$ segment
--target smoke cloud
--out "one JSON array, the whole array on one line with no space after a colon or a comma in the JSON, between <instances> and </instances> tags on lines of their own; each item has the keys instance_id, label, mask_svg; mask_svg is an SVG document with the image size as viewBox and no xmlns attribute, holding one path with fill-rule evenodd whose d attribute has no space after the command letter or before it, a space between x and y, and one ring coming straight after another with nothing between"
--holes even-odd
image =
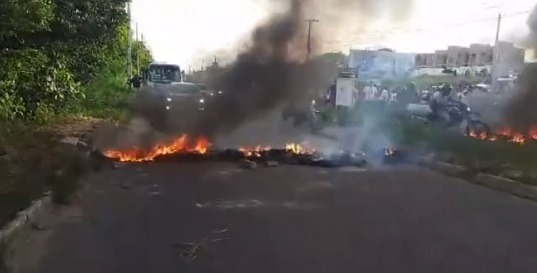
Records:
<instances>
[{"instance_id":1,"label":"smoke cloud","mask_svg":"<svg viewBox=\"0 0 537 273\"><path fill-rule=\"evenodd\" d=\"M254 29L251 35L247 50L238 54L235 61L216 79L223 92L223 96L208 106L205 114L199 118L197 132L210 136L220 133L232 131L247 121L257 118L286 103L309 103L308 98L326 89L328 82L322 82L323 70L320 62L307 60L307 24L305 20L310 18L319 19L319 23L314 24L314 38L318 43L329 38L336 38L351 29L362 29L368 26L370 21L384 19L401 20L409 14L412 8L412 0L336 0L332 1L316 0L274 0L270 2L276 14ZM323 47L317 46L314 41L312 54L316 54Z\"/></svg>"},{"instance_id":2,"label":"smoke cloud","mask_svg":"<svg viewBox=\"0 0 537 273\"><path fill-rule=\"evenodd\" d=\"M507 105L505 113L505 120L507 124L515 129L526 132L533 126L537 125L537 113L535 110L535 105L537 105L537 80L534 75L537 75L537 64L531 63L526 65L526 66L519 77L517 89L517 93ZM529 42L529 48L537 48L537 4L533 11L529 16L527 21L527 25L530 31L527 41Z\"/></svg>"},{"instance_id":3,"label":"smoke cloud","mask_svg":"<svg viewBox=\"0 0 537 273\"><path fill-rule=\"evenodd\" d=\"M537 5L536 5L532 13L531 12L527 21L527 24L529 28L530 32L530 40L533 41L533 46L537 46Z\"/></svg>"}]
</instances>

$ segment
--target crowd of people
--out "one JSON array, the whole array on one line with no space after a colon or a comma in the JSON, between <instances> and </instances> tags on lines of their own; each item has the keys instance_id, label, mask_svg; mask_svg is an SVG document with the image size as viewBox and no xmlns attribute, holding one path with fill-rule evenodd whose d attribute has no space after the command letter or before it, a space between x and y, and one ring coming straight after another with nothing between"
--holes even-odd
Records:
<instances>
[{"instance_id":1,"label":"crowd of people","mask_svg":"<svg viewBox=\"0 0 537 273\"><path fill-rule=\"evenodd\" d=\"M383 104L406 104L419 101L420 99L417 88L413 83L411 83L405 86L390 88L384 85L380 85L373 82L370 82L366 84L357 84L353 91L353 105L358 106L359 104L373 102L379 102ZM337 87L335 82L329 89L326 95L326 104L335 108L336 105Z\"/></svg>"}]
</instances>

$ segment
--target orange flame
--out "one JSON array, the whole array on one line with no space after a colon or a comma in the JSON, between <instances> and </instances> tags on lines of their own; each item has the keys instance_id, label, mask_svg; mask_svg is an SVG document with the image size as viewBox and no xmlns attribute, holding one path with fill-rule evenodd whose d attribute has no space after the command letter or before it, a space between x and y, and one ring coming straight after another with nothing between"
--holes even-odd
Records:
<instances>
[{"instance_id":1,"label":"orange flame","mask_svg":"<svg viewBox=\"0 0 537 273\"><path fill-rule=\"evenodd\" d=\"M158 144L147 150L142 150L138 148L134 148L130 150L108 150L103 153L106 157L114 159L123 162L143 162L154 161L155 157L177 153L191 153L206 154L208 149L211 145L208 139L201 137L197 138L194 146L190 146L191 143L186 133L180 137L167 144Z\"/></svg>"},{"instance_id":2,"label":"orange flame","mask_svg":"<svg viewBox=\"0 0 537 273\"><path fill-rule=\"evenodd\" d=\"M269 146L262 146L258 145L258 146L252 148L248 147L240 147L239 150L240 151L246 156L249 157L261 157L261 153L267 151L271 149L271 147Z\"/></svg>"},{"instance_id":3,"label":"orange flame","mask_svg":"<svg viewBox=\"0 0 537 273\"><path fill-rule=\"evenodd\" d=\"M273 148L269 146L265 146L259 145L255 147L240 147L239 149L245 156L250 157L261 157L263 152L265 152ZM304 145L299 144L295 143L288 143L290 144L286 144L285 150L290 153L297 154L311 154L315 153L315 149L309 148Z\"/></svg>"},{"instance_id":4,"label":"orange flame","mask_svg":"<svg viewBox=\"0 0 537 273\"><path fill-rule=\"evenodd\" d=\"M112 149L108 150L103 153L106 157L123 162L146 162L153 161L159 156L180 153L187 153L206 154L211 145L211 144L207 138L201 137L197 138L194 143L189 139L188 135L185 134L180 137L167 144L158 144L147 150L143 150L135 147L129 150L118 150ZM248 157L261 157L263 152L273 149L269 146L265 146L259 145L255 147L241 147L238 149ZM296 154L311 154L315 152L315 149L308 148L300 144L292 143L286 145L286 151Z\"/></svg>"},{"instance_id":5,"label":"orange flame","mask_svg":"<svg viewBox=\"0 0 537 273\"><path fill-rule=\"evenodd\" d=\"M496 131L494 135L489 136L485 133L477 134L474 132L470 132L470 137L475 138L480 140L491 141L498 141L499 139L503 139L508 142L520 144L525 144L529 140L537 140L537 126L534 126L529 129L527 133L517 132L510 128L502 128Z\"/></svg>"},{"instance_id":6,"label":"orange flame","mask_svg":"<svg viewBox=\"0 0 537 273\"><path fill-rule=\"evenodd\" d=\"M315 150L311 148L309 148L303 145L295 143L290 143L286 145L286 150L289 152L296 154L310 154L315 153Z\"/></svg>"}]
</instances>

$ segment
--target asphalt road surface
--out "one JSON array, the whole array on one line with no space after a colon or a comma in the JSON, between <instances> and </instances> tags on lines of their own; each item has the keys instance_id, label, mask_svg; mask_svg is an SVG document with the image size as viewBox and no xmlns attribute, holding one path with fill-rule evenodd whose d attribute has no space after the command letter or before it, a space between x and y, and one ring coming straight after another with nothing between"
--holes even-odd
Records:
<instances>
[{"instance_id":1,"label":"asphalt road surface","mask_svg":"<svg viewBox=\"0 0 537 273\"><path fill-rule=\"evenodd\" d=\"M75 206L42 218L43 228L35 230L19 245L21 271L51 273L148 273L231 272L236 273L315 272L410 272L414 273L513 272L533 272L537 266L537 217L537 204L430 171L408 167L392 169L364 169L356 168L328 169L295 166L261 167L250 170L240 169L235 163L161 163L132 165L95 174L86 180L88 186ZM182 244L199 242L207 238L194 259L185 254L188 246Z\"/></svg>"}]
</instances>

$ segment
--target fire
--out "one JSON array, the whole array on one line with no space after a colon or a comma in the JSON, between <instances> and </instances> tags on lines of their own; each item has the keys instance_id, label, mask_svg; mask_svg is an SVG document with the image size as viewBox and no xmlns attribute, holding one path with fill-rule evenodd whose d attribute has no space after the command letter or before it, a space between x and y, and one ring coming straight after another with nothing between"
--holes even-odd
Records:
<instances>
[{"instance_id":1,"label":"fire","mask_svg":"<svg viewBox=\"0 0 537 273\"><path fill-rule=\"evenodd\" d=\"M135 147L129 150L121 150L111 149L103 152L103 155L109 158L123 162L147 162L154 161L158 156L185 153L206 154L208 150L212 145L207 138L201 137L194 140L190 139L188 135L185 134L166 144L158 144L149 149L142 149ZM273 147L259 145L255 147L240 147L238 150L248 157L262 157L264 152L271 150ZM308 148L304 145L294 143L286 144L285 150L290 153L297 154L310 154L315 153L315 149Z\"/></svg>"},{"instance_id":2,"label":"fire","mask_svg":"<svg viewBox=\"0 0 537 273\"><path fill-rule=\"evenodd\" d=\"M290 143L286 145L286 150L289 152L296 154L311 154L315 152L315 150L311 148L309 148L303 145L295 143Z\"/></svg>"},{"instance_id":3,"label":"fire","mask_svg":"<svg viewBox=\"0 0 537 273\"><path fill-rule=\"evenodd\" d=\"M386 148L386 155L389 156L393 156L397 154L397 149L393 147L388 147L390 148Z\"/></svg>"},{"instance_id":4,"label":"fire","mask_svg":"<svg viewBox=\"0 0 537 273\"><path fill-rule=\"evenodd\" d=\"M114 159L123 162L143 162L154 161L155 157L177 153L191 153L206 154L211 145L208 139L201 137L197 138L194 143L189 139L188 135L185 134L167 144L158 144L147 150L143 150L136 147L130 150L108 150L103 153L106 157Z\"/></svg>"},{"instance_id":5,"label":"fire","mask_svg":"<svg viewBox=\"0 0 537 273\"><path fill-rule=\"evenodd\" d=\"M534 126L529 129L527 133L517 132L510 128L502 128L498 130L492 135L488 135L485 133L477 134L474 132L470 132L469 136L480 140L489 141L497 141L501 139L505 140L508 142L520 144L524 144L531 140L537 140L537 126Z\"/></svg>"},{"instance_id":6,"label":"fire","mask_svg":"<svg viewBox=\"0 0 537 273\"><path fill-rule=\"evenodd\" d=\"M261 157L261 153L267 151L271 149L271 147L269 146L257 146L252 148L248 147L240 147L239 150L240 151L246 156L251 157Z\"/></svg>"},{"instance_id":7,"label":"fire","mask_svg":"<svg viewBox=\"0 0 537 273\"><path fill-rule=\"evenodd\" d=\"M270 146L257 145L256 147L240 147L238 150L242 152L245 156L250 157L262 157L263 152L269 151L273 148ZM304 144L290 143L286 145L285 150L290 153L303 155L306 154L311 154L315 153L315 150L311 148L306 147Z\"/></svg>"}]
</instances>

